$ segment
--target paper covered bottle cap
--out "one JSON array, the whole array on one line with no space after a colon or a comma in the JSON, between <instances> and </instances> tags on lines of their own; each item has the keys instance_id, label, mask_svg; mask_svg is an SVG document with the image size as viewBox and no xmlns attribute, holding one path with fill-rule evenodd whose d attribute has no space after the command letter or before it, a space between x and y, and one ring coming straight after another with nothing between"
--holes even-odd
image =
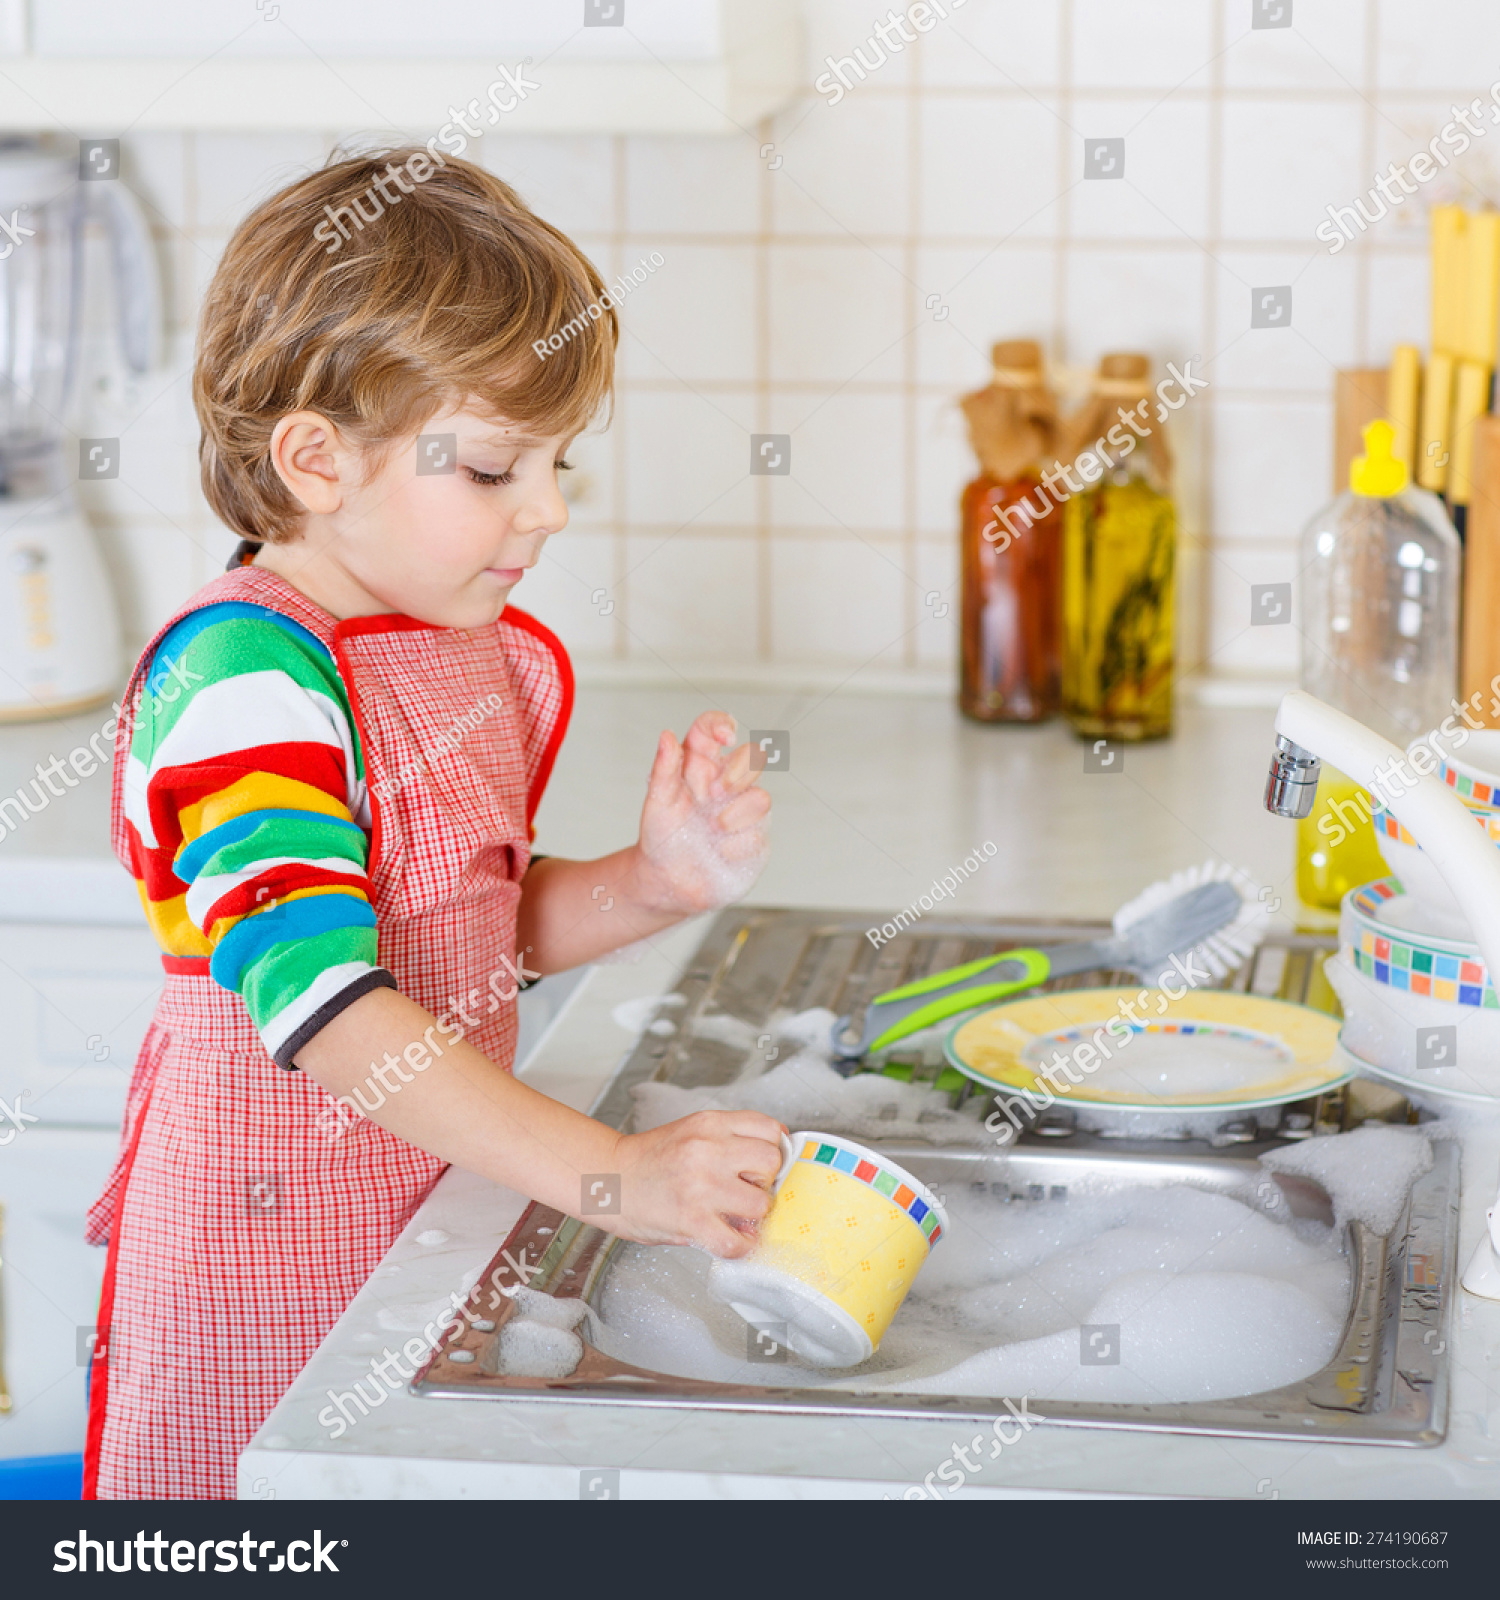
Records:
<instances>
[{"instance_id":1,"label":"paper covered bottle cap","mask_svg":"<svg viewBox=\"0 0 1500 1600\"><path fill-rule=\"evenodd\" d=\"M1139 381L1144 383L1150 373L1150 361L1147 355L1134 352L1117 352L1104 355L1099 363L1099 376L1105 379Z\"/></svg>"},{"instance_id":2,"label":"paper covered bottle cap","mask_svg":"<svg viewBox=\"0 0 1500 1600\"><path fill-rule=\"evenodd\" d=\"M1117 352L1104 355L1100 361L1098 371L1092 382L1092 391L1096 396L1115 398L1134 398L1145 394L1149 386L1150 362L1148 355L1131 352Z\"/></svg>"},{"instance_id":3,"label":"paper covered bottle cap","mask_svg":"<svg viewBox=\"0 0 1500 1600\"><path fill-rule=\"evenodd\" d=\"M992 347L992 382L1000 388L1040 388L1044 382L1042 351L1039 344L1031 340L1011 340L996 342Z\"/></svg>"}]
</instances>

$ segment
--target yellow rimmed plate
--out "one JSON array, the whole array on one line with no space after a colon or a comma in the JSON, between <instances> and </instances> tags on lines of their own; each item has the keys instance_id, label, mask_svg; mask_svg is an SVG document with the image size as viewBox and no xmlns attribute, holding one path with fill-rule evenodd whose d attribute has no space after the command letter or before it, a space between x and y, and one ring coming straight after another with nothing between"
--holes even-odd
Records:
<instances>
[{"instance_id":1,"label":"yellow rimmed plate","mask_svg":"<svg viewBox=\"0 0 1500 1600\"><path fill-rule=\"evenodd\" d=\"M981 1084L1048 1103L1060 1093L1069 1103L1126 1110L1247 1110L1310 1096L1341 1084L1353 1076L1357 1066L1338 1044L1340 1021L1326 1013L1286 1001L1217 990L1190 992L1175 1000L1160 989L1100 988L1057 992L1001 1004L956 1025L945 1039L945 1055L958 1070ZM1060 1054L1072 1070L1054 1072L1052 1090L1041 1073Z\"/></svg>"}]
</instances>

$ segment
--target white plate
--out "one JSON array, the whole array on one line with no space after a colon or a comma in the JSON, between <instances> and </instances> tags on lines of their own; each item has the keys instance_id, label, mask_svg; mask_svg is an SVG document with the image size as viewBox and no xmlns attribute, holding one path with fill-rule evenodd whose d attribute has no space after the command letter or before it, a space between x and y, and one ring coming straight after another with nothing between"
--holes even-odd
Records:
<instances>
[{"instance_id":1,"label":"white plate","mask_svg":"<svg viewBox=\"0 0 1500 1600\"><path fill-rule=\"evenodd\" d=\"M1177 1116L1189 1112L1236 1114L1310 1097L1347 1081L1356 1067L1337 1047L1338 1021L1327 1014L1285 1001L1221 990L1189 991L1173 999L1154 989L1101 988L1052 992L1003 1003L956 1024L944 1043L950 1064L987 1088L1049 1106L1055 1097L1080 1108ZM1192 1060L1200 1052L1201 1034L1224 1037L1247 1081L1217 1089L1200 1079L1206 1063ZM1072 1058L1076 1075L1054 1074L1069 1084L1057 1096L1039 1071L1056 1055ZM1175 1077L1169 1056L1177 1048L1183 1053L1181 1090L1148 1090L1138 1077ZM1114 1041L1111 1048L1090 1048L1090 1058L1108 1057L1103 1067L1076 1054L1102 1033ZM1113 1052L1125 1050L1125 1068L1140 1063L1121 1083ZM1129 1054L1126 1034L1138 1039L1143 1033L1154 1042ZM1131 1026L1136 1011L1144 1012L1145 1022Z\"/></svg>"},{"instance_id":2,"label":"white plate","mask_svg":"<svg viewBox=\"0 0 1500 1600\"><path fill-rule=\"evenodd\" d=\"M1439 1086L1430 1079L1423 1079L1399 1073L1365 1060L1345 1043L1340 1033L1340 1046L1344 1054L1355 1064L1359 1074L1368 1074L1405 1089L1419 1091L1424 1095L1484 1106L1500 1106L1500 1096L1453 1089Z\"/></svg>"}]
</instances>

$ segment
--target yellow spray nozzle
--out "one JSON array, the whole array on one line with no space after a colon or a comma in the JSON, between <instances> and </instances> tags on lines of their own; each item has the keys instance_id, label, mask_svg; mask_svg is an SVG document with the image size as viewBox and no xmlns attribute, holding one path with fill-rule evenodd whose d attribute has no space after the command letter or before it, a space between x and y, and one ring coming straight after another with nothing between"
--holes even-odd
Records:
<instances>
[{"instance_id":1,"label":"yellow spray nozzle","mask_svg":"<svg viewBox=\"0 0 1500 1600\"><path fill-rule=\"evenodd\" d=\"M1387 498L1397 494L1407 487L1410 476L1407 465L1393 454L1394 430L1390 422L1377 418L1362 430L1366 453L1350 462L1350 488L1356 494L1369 497Z\"/></svg>"}]
</instances>

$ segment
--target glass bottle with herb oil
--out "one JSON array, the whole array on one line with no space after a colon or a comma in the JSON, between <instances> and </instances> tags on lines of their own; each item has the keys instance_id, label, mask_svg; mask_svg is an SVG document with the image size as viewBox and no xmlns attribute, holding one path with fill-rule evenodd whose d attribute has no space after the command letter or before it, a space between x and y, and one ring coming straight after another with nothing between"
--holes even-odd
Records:
<instances>
[{"instance_id":1,"label":"glass bottle with herb oil","mask_svg":"<svg viewBox=\"0 0 1500 1600\"><path fill-rule=\"evenodd\" d=\"M1163 427L1164 406L1150 394L1148 357L1137 353L1104 356L1089 396L1065 427L1066 460L1046 480L1063 503L1063 708L1074 729L1081 736L1135 741L1168 736L1172 729L1173 704L1176 513L1170 493L1171 454Z\"/></svg>"}]
</instances>

